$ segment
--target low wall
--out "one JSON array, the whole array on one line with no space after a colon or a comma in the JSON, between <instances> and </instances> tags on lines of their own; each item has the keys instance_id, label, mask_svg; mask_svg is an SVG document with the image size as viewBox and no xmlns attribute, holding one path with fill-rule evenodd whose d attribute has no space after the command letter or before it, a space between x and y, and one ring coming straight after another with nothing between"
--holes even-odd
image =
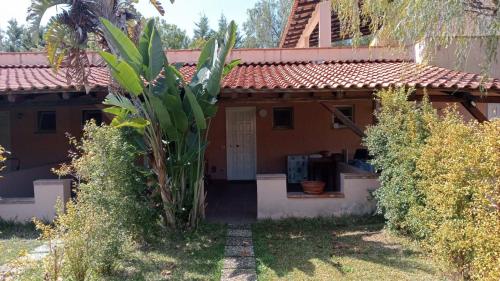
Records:
<instances>
[{"instance_id":1,"label":"low wall","mask_svg":"<svg viewBox=\"0 0 500 281\"><path fill-rule=\"evenodd\" d=\"M15 171L6 172L2 172L0 175L3 178L0 178L0 197L5 198L34 197L33 182L38 179L55 179L58 177L49 170L57 165L55 164L48 164L43 166Z\"/></svg>"},{"instance_id":2,"label":"low wall","mask_svg":"<svg viewBox=\"0 0 500 281\"><path fill-rule=\"evenodd\" d=\"M300 195L287 193L286 178L286 174L261 174L257 175L257 219L264 219L268 218L275 219L290 217L296 217L303 218L310 217L354 215L359 215L370 214L374 212L376 207L376 203L370 193L379 187L378 175L364 172L358 172L355 167L354 172L340 173L340 182L341 192L338 192L316 196L312 195Z\"/></svg>"},{"instance_id":3,"label":"low wall","mask_svg":"<svg viewBox=\"0 0 500 281\"><path fill-rule=\"evenodd\" d=\"M58 201L59 200L65 204L70 198L71 188L71 179L63 179L61 180L37 180L33 182L34 193L34 197L30 198L0 198L0 218L4 220L20 222L25 222L31 220L35 217L47 221L52 221L56 213L55 206Z\"/></svg>"}]
</instances>

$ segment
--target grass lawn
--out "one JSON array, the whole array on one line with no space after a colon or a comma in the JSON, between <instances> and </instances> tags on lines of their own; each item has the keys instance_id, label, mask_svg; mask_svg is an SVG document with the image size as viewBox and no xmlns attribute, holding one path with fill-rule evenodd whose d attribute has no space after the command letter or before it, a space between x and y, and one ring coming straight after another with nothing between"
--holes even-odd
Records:
<instances>
[{"instance_id":1,"label":"grass lawn","mask_svg":"<svg viewBox=\"0 0 500 281\"><path fill-rule=\"evenodd\" d=\"M39 237L39 233L35 228L34 224L30 223L22 224L3 221L0 220L0 265L7 263L32 250L36 247L41 245L43 242L36 239Z\"/></svg>"},{"instance_id":2,"label":"grass lawn","mask_svg":"<svg viewBox=\"0 0 500 281\"><path fill-rule=\"evenodd\" d=\"M253 226L253 235L259 280L444 280L438 268L419 248L416 244L406 239L392 235L383 229L383 223L378 219L342 219L309 219L305 220L291 219L275 222L267 221L259 222Z\"/></svg>"},{"instance_id":3,"label":"grass lawn","mask_svg":"<svg viewBox=\"0 0 500 281\"><path fill-rule=\"evenodd\" d=\"M111 276L104 277L103 280L111 281L126 280L146 280L150 281L163 280L220 280L220 274L223 263L224 249L226 229L224 225L210 224L203 224L195 233L167 234L157 242L149 245L140 247L138 246L133 248L128 255L121 260ZM26 270L17 280L43 280L43 271L39 263Z\"/></svg>"}]
</instances>

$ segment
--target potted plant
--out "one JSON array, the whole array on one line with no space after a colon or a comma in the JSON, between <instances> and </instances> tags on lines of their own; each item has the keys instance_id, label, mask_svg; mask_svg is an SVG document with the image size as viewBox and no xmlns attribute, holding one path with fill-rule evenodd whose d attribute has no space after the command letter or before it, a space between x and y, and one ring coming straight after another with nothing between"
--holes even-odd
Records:
<instances>
[{"instance_id":1,"label":"potted plant","mask_svg":"<svg viewBox=\"0 0 500 281\"><path fill-rule=\"evenodd\" d=\"M324 192L325 186L325 182L321 181L302 181L301 184L304 193L311 194L320 194Z\"/></svg>"}]
</instances>

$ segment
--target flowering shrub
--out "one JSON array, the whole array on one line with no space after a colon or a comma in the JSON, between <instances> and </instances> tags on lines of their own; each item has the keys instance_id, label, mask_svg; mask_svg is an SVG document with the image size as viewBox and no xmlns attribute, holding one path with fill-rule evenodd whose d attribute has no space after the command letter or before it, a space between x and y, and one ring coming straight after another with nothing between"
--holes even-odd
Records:
<instances>
[{"instance_id":1,"label":"flowering shrub","mask_svg":"<svg viewBox=\"0 0 500 281\"><path fill-rule=\"evenodd\" d=\"M423 226L428 229L429 234L426 240L436 257L444 261L461 272L464 277L479 280L500 280L500 120L479 124L475 122L464 123L459 115L453 111L448 111L443 119L432 124L429 138L417 163L418 173L422 176L418 186L424 196L424 207L415 212L420 215Z\"/></svg>"}]
</instances>

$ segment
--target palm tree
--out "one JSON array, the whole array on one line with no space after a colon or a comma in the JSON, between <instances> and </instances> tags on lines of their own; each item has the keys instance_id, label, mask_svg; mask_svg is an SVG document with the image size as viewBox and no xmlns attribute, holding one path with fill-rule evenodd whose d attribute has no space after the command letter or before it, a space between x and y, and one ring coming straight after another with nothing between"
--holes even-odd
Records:
<instances>
[{"instance_id":1,"label":"palm tree","mask_svg":"<svg viewBox=\"0 0 500 281\"><path fill-rule=\"evenodd\" d=\"M104 37L102 24L99 19L105 18L133 38L135 34L138 34L140 14L135 9L133 4L138 1L132 0L33 0L28 10L27 20L35 34L38 32L42 18L49 8L57 6L62 8L60 12L52 17L49 21L45 35L47 56L50 64L57 70L61 67L65 67L67 83L73 81L77 84L86 86L90 72L88 57L86 51L90 42L96 43L100 47L109 51L110 47ZM150 0L151 4L163 15L164 10L159 0ZM115 49L110 51L115 53Z\"/></svg>"}]
</instances>

